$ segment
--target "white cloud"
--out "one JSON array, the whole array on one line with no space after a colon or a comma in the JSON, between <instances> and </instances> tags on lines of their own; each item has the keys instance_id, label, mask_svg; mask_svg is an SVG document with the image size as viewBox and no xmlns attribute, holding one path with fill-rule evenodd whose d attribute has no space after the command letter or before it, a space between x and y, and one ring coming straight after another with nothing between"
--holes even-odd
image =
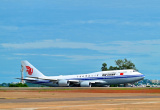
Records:
<instances>
[{"instance_id":1,"label":"white cloud","mask_svg":"<svg viewBox=\"0 0 160 110\"><path fill-rule=\"evenodd\" d=\"M86 55L88 56L84 55L63 55L49 54L37 54L23 53L14 53L14 55L19 56L41 56L56 57L61 57L68 58L74 60L89 60L100 59L104 59L118 57L113 55L111 56L112 55L108 56L110 55L106 56L94 55L90 56L92 55Z\"/></svg>"},{"instance_id":2,"label":"white cloud","mask_svg":"<svg viewBox=\"0 0 160 110\"><path fill-rule=\"evenodd\" d=\"M98 56L92 55L94 56L86 55L88 56L82 55L68 55L64 57L69 58L70 58L74 60L88 60L101 59L105 59L112 58L117 57L112 55L113 56L102 56L96 55Z\"/></svg>"},{"instance_id":3,"label":"white cloud","mask_svg":"<svg viewBox=\"0 0 160 110\"><path fill-rule=\"evenodd\" d=\"M2 26L1 24L0 29L3 30L18 30L18 27L16 26Z\"/></svg>"},{"instance_id":4,"label":"white cloud","mask_svg":"<svg viewBox=\"0 0 160 110\"><path fill-rule=\"evenodd\" d=\"M50 48L89 48L87 49L93 48L95 44L90 43L86 43L72 42L62 40L58 39L54 40L46 40L35 42L23 43L19 44L13 43L5 43L1 44L4 48L8 48L23 49L35 49Z\"/></svg>"},{"instance_id":5,"label":"white cloud","mask_svg":"<svg viewBox=\"0 0 160 110\"><path fill-rule=\"evenodd\" d=\"M117 24L119 22L116 20L89 20L87 21L79 21L76 23L87 24Z\"/></svg>"},{"instance_id":6,"label":"white cloud","mask_svg":"<svg viewBox=\"0 0 160 110\"><path fill-rule=\"evenodd\" d=\"M155 26L160 26L160 22L141 22L131 21L127 21L113 20L108 20L110 19L106 20L103 19L99 20L91 20L81 21L77 21L77 23L84 24L108 24L117 25L121 25L136 26L148 26L146 27Z\"/></svg>"},{"instance_id":7,"label":"white cloud","mask_svg":"<svg viewBox=\"0 0 160 110\"><path fill-rule=\"evenodd\" d=\"M25 49L37 49L54 48L61 48L66 49L64 48L73 49L85 49L94 50L102 53L119 54L144 54L151 55L156 53L156 54L160 55L160 39L155 40L151 40L133 41L121 41L109 42L105 44L86 43L76 42L74 42L68 41L58 39L54 40L47 40L34 42L22 43L17 44L15 43L4 43L0 45L4 48Z\"/></svg>"},{"instance_id":8,"label":"white cloud","mask_svg":"<svg viewBox=\"0 0 160 110\"><path fill-rule=\"evenodd\" d=\"M23 59L19 57L7 57L8 60L12 60L19 59Z\"/></svg>"},{"instance_id":9,"label":"white cloud","mask_svg":"<svg viewBox=\"0 0 160 110\"><path fill-rule=\"evenodd\" d=\"M148 26L146 27L155 26L160 26L160 22L133 22L127 21L125 22L120 22L119 24L125 25L138 26Z\"/></svg>"},{"instance_id":10,"label":"white cloud","mask_svg":"<svg viewBox=\"0 0 160 110\"><path fill-rule=\"evenodd\" d=\"M23 56L38 56L36 55L43 56L53 56L62 57L66 55L60 55L48 54L37 54L25 53L14 53L14 55Z\"/></svg>"}]
</instances>

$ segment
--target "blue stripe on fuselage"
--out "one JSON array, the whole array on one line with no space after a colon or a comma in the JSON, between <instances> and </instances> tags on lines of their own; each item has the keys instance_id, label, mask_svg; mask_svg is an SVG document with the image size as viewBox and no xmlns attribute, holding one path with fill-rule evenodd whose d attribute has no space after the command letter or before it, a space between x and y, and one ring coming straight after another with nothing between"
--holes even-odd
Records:
<instances>
[{"instance_id":1,"label":"blue stripe on fuselage","mask_svg":"<svg viewBox=\"0 0 160 110\"><path fill-rule=\"evenodd\" d=\"M123 75L119 76L109 76L97 77L93 77L81 78L77 78L65 79L68 80L99 80L102 79L100 80L105 79L112 79L125 78L129 78L140 77L144 77L144 75Z\"/></svg>"}]
</instances>

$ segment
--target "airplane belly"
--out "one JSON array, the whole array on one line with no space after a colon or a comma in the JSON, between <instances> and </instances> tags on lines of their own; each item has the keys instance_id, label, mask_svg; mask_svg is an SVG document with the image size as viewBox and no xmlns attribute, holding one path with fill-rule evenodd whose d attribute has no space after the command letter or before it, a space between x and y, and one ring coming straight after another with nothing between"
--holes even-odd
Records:
<instances>
[{"instance_id":1,"label":"airplane belly","mask_svg":"<svg viewBox=\"0 0 160 110\"><path fill-rule=\"evenodd\" d=\"M127 78L123 77L125 78L120 78L110 79L106 79L105 81L107 86L108 85L115 84L119 84L132 83L139 81L143 79L142 77L133 77Z\"/></svg>"}]
</instances>

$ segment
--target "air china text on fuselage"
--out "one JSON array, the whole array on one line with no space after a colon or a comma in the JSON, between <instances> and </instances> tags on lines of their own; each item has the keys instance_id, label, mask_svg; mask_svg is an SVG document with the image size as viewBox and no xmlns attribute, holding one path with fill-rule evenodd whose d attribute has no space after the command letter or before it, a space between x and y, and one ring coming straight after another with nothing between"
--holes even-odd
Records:
<instances>
[{"instance_id":1,"label":"air china text on fuselage","mask_svg":"<svg viewBox=\"0 0 160 110\"><path fill-rule=\"evenodd\" d=\"M21 69L25 70L28 75L27 77L22 80L25 80L27 82L49 86L62 87L77 87L75 86L82 87L100 86L102 86L116 84L123 84L127 85L129 83L134 83L143 79L144 79L145 76L137 71L136 71L132 69L125 70L121 70L103 71L86 74L69 75L51 76L46 76L43 74L37 69L27 61L21 61L22 66L23 68Z\"/></svg>"}]
</instances>

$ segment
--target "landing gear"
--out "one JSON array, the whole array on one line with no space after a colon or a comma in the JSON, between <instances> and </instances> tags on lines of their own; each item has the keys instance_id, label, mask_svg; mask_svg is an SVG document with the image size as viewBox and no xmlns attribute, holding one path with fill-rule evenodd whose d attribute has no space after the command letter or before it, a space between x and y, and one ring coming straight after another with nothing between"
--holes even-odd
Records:
<instances>
[{"instance_id":1,"label":"landing gear","mask_svg":"<svg viewBox=\"0 0 160 110\"><path fill-rule=\"evenodd\" d=\"M128 84L124 84L124 87L128 87Z\"/></svg>"}]
</instances>

